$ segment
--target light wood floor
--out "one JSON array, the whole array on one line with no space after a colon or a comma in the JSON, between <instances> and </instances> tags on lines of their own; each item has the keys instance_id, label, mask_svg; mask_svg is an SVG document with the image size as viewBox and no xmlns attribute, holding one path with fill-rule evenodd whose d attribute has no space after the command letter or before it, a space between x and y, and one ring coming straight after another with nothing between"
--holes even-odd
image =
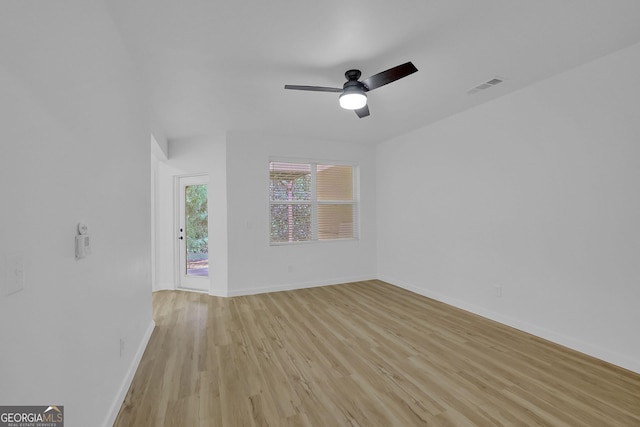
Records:
<instances>
[{"instance_id":1,"label":"light wood floor","mask_svg":"<svg viewBox=\"0 0 640 427\"><path fill-rule=\"evenodd\" d=\"M163 291L153 295L155 330L114 426L416 426L421 425L444 426L640 426L640 376L513 329L378 281L367 282L225 299L178 291Z\"/></svg>"}]
</instances>

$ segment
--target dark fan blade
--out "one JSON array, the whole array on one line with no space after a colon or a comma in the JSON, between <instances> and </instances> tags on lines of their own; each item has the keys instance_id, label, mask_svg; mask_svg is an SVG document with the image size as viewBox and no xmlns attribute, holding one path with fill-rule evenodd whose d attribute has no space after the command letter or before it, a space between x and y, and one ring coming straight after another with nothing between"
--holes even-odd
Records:
<instances>
[{"instance_id":1,"label":"dark fan blade","mask_svg":"<svg viewBox=\"0 0 640 427\"><path fill-rule=\"evenodd\" d=\"M309 91L328 92L332 92L339 93L343 92L343 89L339 88L326 87L312 86L287 85L286 85L284 87L285 89L302 90Z\"/></svg>"},{"instance_id":2,"label":"dark fan blade","mask_svg":"<svg viewBox=\"0 0 640 427\"><path fill-rule=\"evenodd\" d=\"M360 119L361 118L366 117L370 115L368 105L366 105L360 109L354 110Z\"/></svg>"},{"instance_id":3,"label":"dark fan blade","mask_svg":"<svg viewBox=\"0 0 640 427\"><path fill-rule=\"evenodd\" d=\"M419 70L410 62L397 66L372 76L362 81L366 88L370 91L414 73Z\"/></svg>"}]
</instances>

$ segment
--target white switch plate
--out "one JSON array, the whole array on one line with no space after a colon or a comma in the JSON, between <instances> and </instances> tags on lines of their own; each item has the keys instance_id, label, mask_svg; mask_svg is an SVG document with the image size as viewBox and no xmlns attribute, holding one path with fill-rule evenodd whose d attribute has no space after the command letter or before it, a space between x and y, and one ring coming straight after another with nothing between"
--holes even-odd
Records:
<instances>
[{"instance_id":1,"label":"white switch plate","mask_svg":"<svg viewBox=\"0 0 640 427\"><path fill-rule=\"evenodd\" d=\"M5 274L3 291L4 295L10 295L24 289L25 277L25 265L23 253L15 253L13 254L9 254L5 256L4 268Z\"/></svg>"}]
</instances>

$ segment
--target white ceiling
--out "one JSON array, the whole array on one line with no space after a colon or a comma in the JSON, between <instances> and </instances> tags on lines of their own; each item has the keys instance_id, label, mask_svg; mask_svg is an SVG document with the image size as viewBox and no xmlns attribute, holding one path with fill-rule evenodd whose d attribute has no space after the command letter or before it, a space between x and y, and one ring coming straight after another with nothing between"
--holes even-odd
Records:
<instances>
[{"instance_id":1,"label":"white ceiling","mask_svg":"<svg viewBox=\"0 0 640 427\"><path fill-rule=\"evenodd\" d=\"M204 0L106 0L109 9L148 84L155 118L168 138L174 140L218 134L229 130L246 130L316 139L374 143L400 135L640 41L640 0L343 0L244 0L226 1ZM371 116L362 119L338 106L338 94L284 90L284 84L342 87L346 69L359 68L364 78L410 60L420 69L417 73L368 93ZM506 79L504 83L474 95L466 94L471 88L496 76Z\"/></svg>"}]
</instances>

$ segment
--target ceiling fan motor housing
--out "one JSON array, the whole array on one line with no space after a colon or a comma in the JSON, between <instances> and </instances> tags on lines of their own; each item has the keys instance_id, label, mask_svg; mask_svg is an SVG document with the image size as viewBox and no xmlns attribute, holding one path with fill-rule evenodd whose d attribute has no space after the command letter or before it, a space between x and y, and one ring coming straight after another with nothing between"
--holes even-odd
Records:
<instances>
[{"instance_id":1,"label":"ceiling fan motor housing","mask_svg":"<svg viewBox=\"0 0 640 427\"><path fill-rule=\"evenodd\" d=\"M358 80L361 76L361 71L356 69L352 69L345 72L345 76L347 79L348 80Z\"/></svg>"},{"instance_id":2,"label":"ceiling fan motor housing","mask_svg":"<svg viewBox=\"0 0 640 427\"><path fill-rule=\"evenodd\" d=\"M365 93L367 90L364 84L354 79L346 82L343 86L343 93L339 97L341 107L347 109L354 110L362 108L366 105L367 97Z\"/></svg>"},{"instance_id":3,"label":"ceiling fan motor housing","mask_svg":"<svg viewBox=\"0 0 640 427\"><path fill-rule=\"evenodd\" d=\"M356 80L350 80L346 82L345 82L343 86L343 89L345 92L350 91L358 90L362 92L366 92L367 90L366 86L363 83Z\"/></svg>"}]
</instances>

